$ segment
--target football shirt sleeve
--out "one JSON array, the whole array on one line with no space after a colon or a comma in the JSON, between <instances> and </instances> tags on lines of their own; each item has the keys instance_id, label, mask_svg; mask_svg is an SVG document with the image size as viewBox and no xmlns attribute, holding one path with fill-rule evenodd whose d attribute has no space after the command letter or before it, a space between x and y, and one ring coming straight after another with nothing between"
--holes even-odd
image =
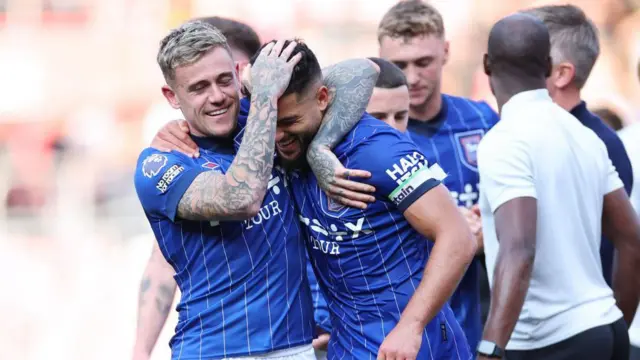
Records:
<instances>
[{"instance_id":1,"label":"football shirt sleeve","mask_svg":"<svg viewBox=\"0 0 640 360\"><path fill-rule=\"evenodd\" d=\"M349 168L366 170L373 174L371 178L365 181L376 188L376 195L392 202L403 212L426 192L438 185L445 176L441 168L436 164L428 164L426 158L414 143L405 135L391 128L380 127L380 130L373 134L360 144L356 145L345 166Z\"/></svg>"},{"instance_id":2,"label":"football shirt sleeve","mask_svg":"<svg viewBox=\"0 0 640 360\"><path fill-rule=\"evenodd\" d=\"M606 187L604 195L608 194L619 189L625 187L620 177L618 172L609 157L607 155L606 162L606 167L607 167L605 183Z\"/></svg>"},{"instance_id":3,"label":"football shirt sleeve","mask_svg":"<svg viewBox=\"0 0 640 360\"><path fill-rule=\"evenodd\" d=\"M148 214L167 217L174 222L176 218L178 204L183 195L196 177L207 169L197 166L196 161L176 152L165 153L152 149L146 149L139 157L134 179L136 191L143 208Z\"/></svg>"},{"instance_id":4,"label":"football shirt sleeve","mask_svg":"<svg viewBox=\"0 0 640 360\"><path fill-rule=\"evenodd\" d=\"M531 150L527 142L522 139L512 137L507 140L495 138L481 140L478 150L478 166L480 178L480 186L487 198L492 212L496 211L501 205L513 199L521 197L537 197L533 173L533 166Z\"/></svg>"}]
</instances>

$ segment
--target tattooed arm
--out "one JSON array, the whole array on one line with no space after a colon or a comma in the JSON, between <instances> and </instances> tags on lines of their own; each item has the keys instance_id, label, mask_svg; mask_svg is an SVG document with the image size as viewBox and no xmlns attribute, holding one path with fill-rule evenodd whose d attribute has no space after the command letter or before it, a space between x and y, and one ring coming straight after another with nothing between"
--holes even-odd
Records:
<instances>
[{"instance_id":1,"label":"tattooed arm","mask_svg":"<svg viewBox=\"0 0 640 360\"><path fill-rule=\"evenodd\" d=\"M158 243L154 241L153 250L144 272L139 291L138 317L133 360L144 360L149 358L163 328L172 305L175 296L176 288L176 283L173 278L174 270L167 262L163 256L158 246Z\"/></svg>"},{"instance_id":2,"label":"tattooed arm","mask_svg":"<svg viewBox=\"0 0 640 360\"><path fill-rule=\"evenodd\" d=\"M348 180L349 176L364 177L370 177L369 173L365 171L353 170L346 170L331 151L361 118L369 101L380 70L376 64L366 59L353 59L338 63L323 70L323 77L324 85L328 87L330 96L329 104L323 118L323 123L310 146L307 153L307 159L316 177L321 188L332 198L346 205L361 208L366 207L366 202L371 202L376 199L372 196L359 193L375 191L371 186Z\"/></svg>"},{"instance_id":3,"label":"tattooed arm","mask_svg":"<svg viewBox=\"0 0 640 360\"><path fill-rule=\"evenodd\" d=\"M256 215L263 201L273 165L277 114L277 101L287 87L294 67L301 58L301 54L297 54L287 61L297 44L293 41L282 51L283 42L279 41L265 46L251 68L254 91L251 101L251 106L242 143L230 167L224 175L208 171L198 175L186 191L179 202L177 214L179 218L190 220L237 220L246 219Z\"/></svg>"}]
</instances>

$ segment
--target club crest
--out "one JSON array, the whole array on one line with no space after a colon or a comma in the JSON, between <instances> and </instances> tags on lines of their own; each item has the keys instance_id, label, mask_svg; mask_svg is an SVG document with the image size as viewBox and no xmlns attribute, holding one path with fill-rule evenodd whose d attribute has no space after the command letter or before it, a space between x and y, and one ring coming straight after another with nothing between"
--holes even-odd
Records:
<instances>
[{"instance_id":1,"label":"club crest","mask_svg":"<svg viewBox=\"0 0 640 360\"><path fill-rule=\"evenodd\" d=\"M478 146L485 132L482 128L475 130L454 134L458 148L458 153L463 164L470 169L477 172L477 152Z\"/></svg>"},{"instance_id":2,"label":"club crest","mask_svg":"<svg viewBox=\"0 0 640 360\"><path fill-rule=\"evenodd\" d=\"M325 192L318 187L317 190L319 193L320 206L323 212L327 215L333 217L338 218L345 215L345 214L349 209L349 207L345 206L334 200L328 197Z\"/></svg>"}]
</instances>

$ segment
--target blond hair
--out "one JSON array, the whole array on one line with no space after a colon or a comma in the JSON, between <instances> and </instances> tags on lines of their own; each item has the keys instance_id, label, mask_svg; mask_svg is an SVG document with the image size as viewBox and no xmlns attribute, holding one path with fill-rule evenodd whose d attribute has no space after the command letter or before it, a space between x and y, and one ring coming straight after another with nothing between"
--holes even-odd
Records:
<instances>
[{"instance_id":1,"label":"blond hair","mask_svg":"<svg viewBox=\"0 0 640 360\"><path fill-rule=\"evenodd\" d=\"M379 41L386 36L393 38L402 38L406 40L417 36L434 35L441 38L444 38L444 28L442 16L433 6L420 0L408 0L406 1L401 1L392 7L383 17L378 27L378 39Z\"/></svg>"},{"instance_id":2,"label":"blond hair","mask_svg":"<svg viewBox=\"0 0 640 360\"><path fill-rule=\"evenodd\" d=\"M180 66L192 64L196 62L204 55L216 47L222 47L230 52L225 36L218 30L204 21L197 20L195 21L190 21L173 30L161 41L159 50L157 56L157 62L161 69L166 81L169 82L175 80L175 69Z\"/></svg>"}]
</instances>

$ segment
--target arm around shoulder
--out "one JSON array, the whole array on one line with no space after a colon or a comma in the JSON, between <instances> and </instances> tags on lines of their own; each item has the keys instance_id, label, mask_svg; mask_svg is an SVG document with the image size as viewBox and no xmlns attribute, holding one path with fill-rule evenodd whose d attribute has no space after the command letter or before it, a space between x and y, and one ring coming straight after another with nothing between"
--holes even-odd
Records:
<instances>
[{"instance_id":1,"label":"arm around shoulder","mask_svg":"<svg viewBox=\"0 0 640 360\"><path fill-rule=\"evenodd\" d=\"M257 214L261 206L267 191L267 185L273 166L275 146L275 129L277 117L277 96L265 96L259 93L253 96L242 143L231 165L225 174L208 171L199 175L183 195L178 206L178 216L185 219L211 221L242 220L250 218Z\"/></svg>"}]
</instances>

